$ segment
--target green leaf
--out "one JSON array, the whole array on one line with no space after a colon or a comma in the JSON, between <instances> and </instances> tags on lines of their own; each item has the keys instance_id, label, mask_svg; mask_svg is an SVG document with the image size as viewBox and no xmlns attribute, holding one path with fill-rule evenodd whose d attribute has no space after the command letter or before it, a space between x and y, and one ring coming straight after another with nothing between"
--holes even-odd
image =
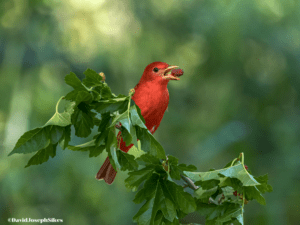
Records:
<instances>
[{"instance_id":1,"label":"green leaf","mask_svg":"<svg viewBox=\"0 0 300 225\"><path fill-rule=\"evenodd\" d=\"M268 179L268 175L266 174L264 175L259 177L255 177L255 180L261 184L261 185L256 186L258 190L262 193L268 192L272 192L273 190L272 186L268 184L267 185Z\"/></svg>"},{"instance_id":2,"label":"green leaf","mask_svg":"<svg viewBox=\"0 0 300 225\"><path fill-rule=\"evenodd\" d=\"M176 204L177 208L187 214L191 213L195 211L197 207L194 198L189 193L185 192L184 193L183 187L182 187L171 181L167 180L165 180L162 184L162 188L166 196L170 199Z\"/></svg>"},{"instance_id":3,"label":"green leaf","mask_svg":"<svg viewBox=\"0 0 300 225\"><path fill-rule=\"evenodd\" d=\"M130 135L134 130L135 132L135 129L131 122L130 121L128 113L128 111L125 111L122 115L124 115L122 119L121 117L119 120L119 121L125 129L129 132L130 132ZM128 114L126 115L123 114ZM135 135L136 137L136 134Z\"/></svg>"},{"instance_id":4,"label":"green leaf","mask_svg":"<svg viewBox=\"0 0 300 225\"><path fill-rule=\"evenodd\" d=\"M176 165L177 167L178 163L178 158L175 157L171 155L168 155L168 160L170 165Z\"/></svg>"},{"instance_id":5,"label":"green leaf","mask_svg":"<svg viewBox=\"0 0 300 225\"><path fill-rule=\"evenodd\" d=\"M242 213L236 217L237 221L242 225L244 225L243 213Z\"/></svg>"},{"instance_id":6,"label":"green leaf","mask_svg":"<svg viewBox=\"0 0 300 225\"><path fill-rule=\"evenodd\" d=\"M113 127L122 120L123 121L122 126L124 126L130 133L130 129L129 120L128 113L126 110L124 113L116 116L113 120L110 126L111 127Z\"/></svg>"},{"instance_id":7,"label":"green leaf","mask_svg":"<svg viewBox=\"0 0 300 225\"><path fill-rule=\"evenodd\" d=\"M172 179L180 180L181 179L180 174L184 173L182 172L185 171L194 171L198 169L193 165L186 166L186 164L182 164L178 165L178 159L176 157L168 155L168 159L170 166L170 175Z\"/></svg>"},{"instance_id":8,"label":"green leaf","mask_svg":"<svg viewBox=\"0 0 300 225\"><path fill-rule=\"evenodd\" d=\"M199 187L195 192L195 194L198 199L204 199L209 197L216 193L216 192L218 189L217 185L216 187L214 187L210 189L206 190L202 189L202 187Z\"/></svg>"},{"instance_id":9,"label":"green leaf","mask_svg":"<svg viewBox=\"0 0 300 225\"><path fill-rule=\"evenodd\" d=\"M90 157L97 157L99 155L103 152L104 149L105 151L105 145L100 145L102 146L98 146L89 150L90 151L89 156Z\"/></svg>"},{"instance_id":10,"label":"green leaf","mask_svg":"<svg viewBox=\"0 0 300 225\"><path fill-rule=\"evenodd\" d=\"M89 92L85 90L81 91L74 90L70 92L65 96L65 98L66 100L75 101L77 106L79 104L82 102L88 102L88 103L92 102L93 98L93 97Z\"/></svg>"},{"instance_id":11,"label":"green leaf","mask_svg":"<svg viewBox=\"0 0 300 225\"><path fill-rule=\"evenodd\" d=\"M226 202L220 205L208 204L200 202L197 201L197 212L201 215L205 215L206 217L206 223L204 224L223 224L222 220L225 221L231 220L231 218L235 218L234 217L239 215L239 213L235 213L242 208L239 204L230 203Z\"/></svg>"},{"instance_id":12,"label":"green leaf","mask_svg":"<svg viewBox=\"0 0 300 225\"><path fill-rule=\"evenodd\" d=\"M178 222L180 221L176 218L171 222L167 220L164 218L162 224L163 225L182 225ZM192 224L189 225L198 225L194 223Z\"/></svg>"},{"instance_id":13,"label":"green leaf","mask_svg":"<svg viewBox=\"0 0 300 225\"><path fill-rule=\"evenodd\" d=\"M197 167L193 165L188 165L188 166L185 164L179 164L178 167L181 171L196 171L197 169Z\"/></svg>"},{"instance_id":14,"label":"green leaf","mask_svg":"<svg viewBox=\"0 0 300 225\"><path fill-rule=\"evenodd\" d=\"M105 83L104 83L102 88L101 91L101 98L104 99L109 99L114 98L114 96L111 91L110 87Z\"/></svg>"},{"instance_id":15,"label":"green leaf","mask_svg":"<svg viewBox=\"0 0 300 225\"><path fill-rule=\"evenodd\" d=\"M218 185L220 182L220 180L212 179L211 180L203 181L199 181L195 182L195 185L200 185L203 189L207 190L212 188L216 186L218 186Z\"/></svg>"},{"instance_id":16,"label":"green leaf","mask_svg":"<svg viewBox=\"0 0 300 225\"><path fill-rule=\"evenodd\" d=\"M147 153L141 150L141 146L140 141L138 141L136 146L132 146L127 153L127 154L131 154L132 155L136 158L140 157L142 155Z\"/></svg>"},{"instance_id":17,"label":"green leaf","mask_svg":"<svg viewBox=\"0 0 300 225\"><path fill-rule=\"evenodd\" d=\"M147 165L160 165L160 166L162 165L160 161L157 157L154 156L149 154L150 153L148 153L141 155L138 159L137 157L137 161L141 162L142 161Z\"/></svg>"},{"instance_id":18,"label":"green leaf","mask_svg":"<svg viewBox=\"0 0 300 225\"><path fill-rule=\"evenodd\" d=\"M137 141L138 141L137 138L136 129L131 122L130 124L128 119L126 118L119 121L122 125L122 131L121 129L122 135L122 137L126 144L126 146L130 145L132 143L136 146L138 146Z\"/></svg>"},{"instance_id":19,"label":"green leaf","mask_svg":"<svg viewBox=\"0 0 300 225\"><path fill-rule=\"evenodd\" d=\"M104 113L106 114L102 114L102 118L100 124L98 128L98 132L100 132L92 138L96 140L96 142L95 142L97 146L104 144L108 133L107 127L109 124L111 117L109 113Z\"/></svg>"},{"instance_id":20,"label":"green leaf","mask_svg":"<svg viewBox=\"0 0 300 225\"><path fill-rule=\"evenodd\" d=\"M120 169L121 167L118 161L117 154L116 155L117 145L117 139L114 132L115 128L113 126L108 132L108 136L106 144L106 150L108 153L109 158L111 163L113 167L116 171Z\"/></svg>"},{"instance_id":21,"label":"green leaf","mask_svg":"<svg viewBox=\"0 0 300 225\"><path fill-rule=\"evenodd\" d=\"M230 186L226 186L226 187L221 188L222 192L226 198L226 196L233 196L233 192L236 190L234 188Z\"/></svg>"},{"instance_id":22,"label":"green leaf","mask_svg":"<svg viewBox=\"0 0 300 225\"><path fill-rule=\"evenodd\" d=\"M248 200L252 200L255 199L258 203L262 205L266 205L266 202L264 198L261 194L261 193L256 186L247 186L249 187L244 187L245 198Z\"/></svg>"},{"instance_id":23,"label":"green leaf","mask_svg":"<svg viewBox=\"0 0 300 225\"><path fill-rule=\"evenodd\" d=\"M130 189L134 189L132 190L134 191L138 188L140 184L146 180L152 174L154 170L153 168L148 168L146 167L142 169L137 171L129 172L128 175L129 175L127 179L125 181L125 186Z\"/></svg>"},{"instance_id":24,"label":"green leaf","mask_svg":"<svg viewBox=\"0 0 300 225\"><path fill-rule=\"evenodd\" d=\"M159 182L159 175L155 174L152 174L148 179L145 184L143 189L139 192L145 193L144 198L145 196L147 200L145 204L144 204L133 218L134 221L141 225L152 225L156 216L157 210L157 206L153 204L155 204L156 200L155 196L158 188Z\"/></svg>"},{"instance_id":25,"label":"green leaf","mask_svg":"<svg viewBox=\"0 0 300 225\"><path fill-rule=\"evenodd\" d=\"M161 210L165 218L171 222L173 222L173 221L177 215L176 208L173 202L165 196L163 190L162 192L161 184L160 186L159 184L156 198L157 210Z\"/></svg>"},{"instance_id":26,"label":"green leaf","mask_svg":"<svg viewBox=\"0 0 300 225\"><path fill-rule=\"evenodd\" d=\"M117 153L118 160L121 166L121 170L123 171L127 170L132 171L137 169L139 165L138 165L133 156L124 152L120 150L118 150Z\"/></svg>"},{"instance_id":27,"label":"green leaf","mask_svg":"<svg viewBox=\"0 0 300 225\"><path fill-rule=\"evenodd\" d=\"M92 117L94 125L99 126L100 126L101 122L101 114L100 114L96 112L96 113L91 110L90 109L89 114L91 117Z\"/></svg>"},{"instance_id":28,"label":"green leaf","mask_svg":"<svg viewBox=\"0 0 300 225\"><path fill-rule=\"evenodd\" d=\"M49 133L50 129L48 125L47 127L33 129L33 130L26 132L20 137L16 144L14 148L9 154L8 156L9 156L16 153L21 153L25 154L38 151L45 148L50 144Z\"/></svg>"},{"instance_id":29,"label":"green leaf","mask_svg":"<svg viewBox=\"0 0 300 225\"><path fill-rule=\"evenodd\" d=\"M40 150L31 158L30 159L25 167L25 168L30 166L31 165L38 165L48 161L50 155L53 159L56 154L56 149L57 143L55 144L50 144L45 148Z\"/></svg>"},{"instance_id":30,"label":"green leaf","mask_svg":"<svg viewBox=\"0 0 300 225\"><path fill-rule=\"evenodd\" d=\"M66 112L71 114L75 111L74 110L76 103L75 102L71 102L66 100L62 100L65 102L64 112Z\"/></svg>"},{"instance_id":31,"label":"green leaf","mask_svg":"<svg viewBox=\"0 0 300 225\"><path fill-rule=\"evenodd\" d=\"M136 127L137 134L137 138L140 139L141 143L141 146L142 150L148 152L154 156L158 157L159 158L164 159L166 158L165 153L163 148L159 143L152 135L149 130L144 129L139 127Z\"/></svg>"},{"instance_id":32,"label":"green leaf","mask_svg":"<svg viewBox=\"0 0 300 225\"><path fill-rule=\"evenodd\" d=\"M140 118L144 124L146 123L145 120L142 115L141 112L140 107L139 109L138 105L136 105L133 99L130 100L134 103L130 105L134 106L136 106L132 108L135 108Z\"/></svg>"},{"instance_id":33,"label":"green leaf","mask_svg":"<svg viewBox=\"0 0 300 225\"><path fill-rule=\"evenodd\" d=\"M251 174L249 174L242 164L237 164L237 165L227 168L224 170L220 171L220 175L221 174L227 177L236 178L240 180L243 184L245 186L252 186L259 185L259 184L254 178Z\"/></svg>"},{"instance_id":34,"label":"green leaf","mask_svg":"<svg viewBox=\"0 0 300 225\"><path fill-rule=\"evenodd\" d=\"M233 188L235 188L233 189L240 193L243 191L243 185L241 181L239 179L235 178L223 177L225 178L221 178L220 181L219 186L221 187L225 187L229 186Z\"/></svg>"},{"instance_id":35,"label":"green leaf","mask_svg":"<svg viewBox=\"0 0 300 225\"><path fill-rule=\"evenodd\" d=\"M103 114L109 112L109 113L113 113L117 111L120 113L122 113L126 111L127 109L128 103L126 100L126 98L125 98L121 100L123 101L113 101L113 99L110 100L112 101L103 101L95 102L91 104L92 108L98 112L99 113Z\"/></svg>"},{"instance_id":36,"label":"green leaf","mask_svg":"<svg viewBox=\"0 0 300 225\"><path fill-rule=\"evenodd\" d=\"M240 206L236 205L236 207L229 210L227 209L223 215L218 217L215 221L218 223L223 224L227 222L233 222L233 218L234 219L239 217L240 218L239 222L242 222L241 224L243 224L243 214L242 208Z\"/></svg>"},{"instance_id":37,"label":"green leaf","mask_svg":"<svg viewBox=\"0 0 300 225\"><path fill-rule=\"evenodd\" d=\"M65 78L65 82L69 85L73 87L74 89L80 91L78 90L86 91L86 89L82 84L80 80L78 78L75 73L71 72L69 73L71 74L66 75Z\"/></svg>"},{"instance_id":38,"label":"green leaf","mask_svg":"<svg viewBox=\"0 0 300 225\"><path fill-rule=\"evenodd\" d=\"M179 205L180 210L187 214L194 212L196 210L196 206L195 201L191 195L183 190L183 187L177 185L176 194L177 201ZM176 185L175 182L174 184Z\"/></svg>"},{"instance_id":39,"label":"green leaf","mask_svg":"<svg viewBox=\"0 0 300 225\"><path fill-rule=\"evenodd\" d=\"M151 176L147 177L147 179L144 184L142 188L137 192L135 197L133 201L134 203L139 204L143 202L144 200L148 200L152 198L153 198L154 194L156 190L156 186L152 184L156 184L158 182L159 176L158 174L152 173Z\"/></svg>"},{"instance_id":40,"label":"green leaf","mask_svg":"<svg viewBox=\"0 0 300 225\"><path fill-rule=\"evenodd\" d=\"M220 174L227 177L240 179L239 180L243 183L244 186L252 186L259 185L259 184L254 178L251 174L249 174L241 163L238 163L237 165L230 167L218 170L211 171L207 172L184 172L189 178L195 181L204 181L213 179L218 180L221 178L219 174Z\"/></svg>"},{"instance_id":41,"label":"green leaf","mask_svg":"<svg viewBox=\"0 0 300 225\"><path fill-rule=\"evenodd\" d=\"M126 146L129 146L132 142L132 137L130 133L123 127L122 127L121 131L122 137L126 144ZM137 139L135 140L136 142L137 144Z\"/></svg>"},{"instance_id":42,"label":"green leaf","mask_svg":"<svg viewBox=\"0 0 300 225\"><path fill-rule=\"evenodd\" d=\"M180 177L181 172L178 168L178 167L174 165L170 165L170 175L172 179L179 180L181 179L181 175Z\"/></svg>"},{"instance_id":43,"label":"green leaf","mask_svg":"<svg viewBox=\"0 0 300 225\"><path fill-rule=\"evenodd\" d=\"M84 72L85 76L85 77L82 82L85 86L89 88L97 86L101 86L103 85L101 81L103 81L103 79L98 73L93 70L89 69L88 69Z\"/></svg>"},{"instance_id":44,"label":"green leaf","mask_svg":"<svg viewBox=\"0 0 300 225\"><path fill-rule=\"evenodd\" d=\"M137 214L133 217L133 221L138 223L140 225L152 225L153 223L151 219L153 215L153 207L155 199L153 198L152 198L146 202L140 209Z\"/></svg>"},{"instance_id":45,"label":"green leaf","mask_svg":"<svg viewBox=\"0 0 300 225\"><path fill-rule=\"evenodd\" d=\"M145 203L134 217L134 221L138 222L140 224L154 224L155 219L158 212L161 211L163 214L164 218L172 222L175 218L177 214L176 212L176 208L173 202L165 196L160 183L159 179L159 175L155 174L151 174L153 175L145 182L144 188L140 190L137 194L136 202L141 202L141 198L147 199Z\"/></svg>"},{"instance_id":46,"label":"green leaf","mask_svg":"<svg viewBox=\"0 0 300 225\"><path fill-rule=\"evenodd\" d=\"M83 144L78 145L74 146L69 145L68 148L69 149L75 151L90 151L89 157L95 157L101 154L105 148L105 146L104 145L98 146L95 145L95 141L94 139L90 141Z\"/></svg>"},{"instance_id":47,"label":"green leaf","mask_svg":"<svg viewBox=\"0 0 300 225\"><path fill-rule=\"evenodd\" d=\"M64 133L64 127L56 126L50 126L50 138L51 144L55 144L59 142L59 140L63 137Z\"/></svg>"},{"instance_id":48,"label":"green leaf","mask_svg":"<svg viewBox=\"0 0 300 225\"><path fill-rule=\"evenodd\" d=\"M86 137L90 135L91 134L91 130L93 127L94 126L93 119L90 115L84 112L78 108L76 108L74 113L72 117L72 121L75 128L75 135L79 137Z\"/></svg>"},{"instance_id":49,"label":"green leaf","mask_svg":"<svg viewBox=\"0 0 300 225\"><path fill-rule=\"evenodd\" d=\"M94 89L91 91L91 95L93 96L93 101L98 102L101 98L102 85L101 87L99 86L97 86L92 88Z\"/></svg>"},{"instance_id":50,"label":"green leaf","mask_svg":"<svg viewBox=\"0 0 300 225\"><path fill-rule=\"evenodd\" d=\"M181 178L180 174L183 172L178 168L178 159L176 157L169 155L168 156L168 162L170 166L170 171L169 173L172 179L180 180Z\"/></svg>"},{"instance_id":51,"label":"green leaf","mask_svg":"<svg viewBox=\"0 0 300 225\"><path fill-rule=\"evenodd\" d=\"M43 127L50 125L55 125L63 127L67 126L71 124L71 115L73 114L74 110L75 102L70 102L67 106L64 112L62 113L60 113L56 112L52 117Z\"/></svg>"},{"instance_id":52,"label":"green leaf","mask_svg":"<svg viewBox=\"0 0 300 225\"><path fill-rule=\"evenodd\" d=\"M164 219L163 215L161 211L158 211L155 217L154 221L154 225L162 225L163 223L163 219Z\"/></svg>"},{"instance_id":53,"label":"green leaf","mask_svg":"<svg viewBox=\"0 0 300 225\"><path fill-rule=\"evenodd\" d=\"M59 141L59 144L62 149L65 149L68 145L69 142L71 138L71 125L64 127L64 133L62 137Z\"/></svg>"},{"instance_id":54,"label":"green leaf","mask_svg":"<svg viewBox=\"0 0 300 225\"><path fill-rule=\"evenodd\" d=\"M220 211L218 209L218 205L213 204L203 203L202 201L198 200L197 203L197 211L200 215L207 216L207 217L213 213L213 212L218 211L216 212ZM217 213L217 215L219 214L221 213Z\"/></svg>"},{"instance_id":55,"label":"green leaf","mask_svg":"<svg viewBox=\"0 0 300 225\"><path fill-rule=\"evenodd\" d=\"M140 109L136 106L138 105L134 105L130 107L130 117L133 125L135 125L145 129L147 129L147 127L146 127L144 118L142 117L140 113Z\"/></svg>"}]
</instances>

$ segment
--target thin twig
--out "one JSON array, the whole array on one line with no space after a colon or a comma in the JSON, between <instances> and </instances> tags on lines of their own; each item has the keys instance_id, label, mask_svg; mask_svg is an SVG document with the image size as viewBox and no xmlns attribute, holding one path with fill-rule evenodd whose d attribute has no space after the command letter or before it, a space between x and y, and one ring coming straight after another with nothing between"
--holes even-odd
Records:
<instances>
[{"instance_id":1,"label":"thin twig","mask_svg":"<svg viewBox=\"0 0 300 225\"><path fill-rule=\"evenodd\" d=\"M186 182L189 187L194 190L197 190L199 187L195 185L193 181L189 178L181 174L182 175L180 175L182 179Z\"/></svg>"}]
</instances>

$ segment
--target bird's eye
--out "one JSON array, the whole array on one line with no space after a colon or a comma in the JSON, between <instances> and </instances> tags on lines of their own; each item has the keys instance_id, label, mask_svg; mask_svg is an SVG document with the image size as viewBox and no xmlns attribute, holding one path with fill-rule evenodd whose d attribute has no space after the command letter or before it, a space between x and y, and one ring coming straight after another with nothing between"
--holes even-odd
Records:
<instances>
[{"instance_id":1,"label":"bird's eye","mask_svg":"<svg viewBox=\"0 0 300 225\"><path fill-rule=\"evenodd\" d=\"M153 70L154 72L158 72L159 70L156 66Z\"/></svg>"}]
</instances>

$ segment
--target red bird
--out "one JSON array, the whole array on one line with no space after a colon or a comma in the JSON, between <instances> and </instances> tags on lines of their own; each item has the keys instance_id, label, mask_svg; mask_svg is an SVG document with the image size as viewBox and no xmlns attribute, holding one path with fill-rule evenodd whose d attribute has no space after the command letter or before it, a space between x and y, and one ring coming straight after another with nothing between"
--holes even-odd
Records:
<instances>
[{"instance_id":1,"label":"red bird","mask_svg":"<svg viewBox=\"0 0 300 225\"><path fill-rule=\"evenodd\" d=\"M153 62L146 67L142 76L139 82L135 87L135 92L132 98L141 110L141 113L146 122L145 124L148 129L152 134L156 131L159 126L165 112L168 106L169 100L169 93L167 87L169 80L179 80L179 76L183 75L183 70L179 69L174 70L179 66L170 66L164 62ZM96 176L97 180L103 179L107 184L111 184L114 181L117 171L114 170L110 162L108 156ZM120 142L120 150L127 153L134 144L126 145L121 136L121 131L118 134L118 139Z\"/></svg>"}]
</instances>

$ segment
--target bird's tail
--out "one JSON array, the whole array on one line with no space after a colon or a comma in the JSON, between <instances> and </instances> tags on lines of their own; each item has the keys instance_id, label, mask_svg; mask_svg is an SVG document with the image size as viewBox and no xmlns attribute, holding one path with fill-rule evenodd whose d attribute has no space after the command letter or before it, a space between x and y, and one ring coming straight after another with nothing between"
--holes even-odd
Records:
<instances>
[{"instance_id":1,"label":"bird's tail","mask_svg":"<svg viewBox=\"0 0 300 225\"><path fill-rule=\"evenodd\" d=\"M100 180L104 179L104 181L108 184L112 184L115 178L117 173L114 169L110 162L109 158L108 156L98 172L96 176L96 179Z\"/></svg>"}]
</instances>

